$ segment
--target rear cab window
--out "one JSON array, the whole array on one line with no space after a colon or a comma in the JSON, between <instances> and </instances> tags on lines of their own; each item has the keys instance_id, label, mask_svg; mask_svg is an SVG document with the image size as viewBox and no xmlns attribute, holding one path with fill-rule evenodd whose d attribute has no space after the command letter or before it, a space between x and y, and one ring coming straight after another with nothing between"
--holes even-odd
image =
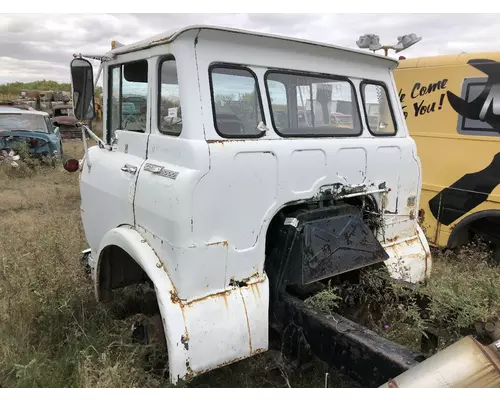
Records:
<instances>
[{"instance_id":1,"label":"rear cab window","mask_svg":"<svg viewBox=\"0 0 500 400\"><path fill-rule=\"evenodd\" d=\"M214 122L217 133L222 137L229 138L244 138L261 137L266 132L259 129L260 124L265 124L264 116L261 98L256 75L252 70L243 66L222 64L215 64L210 67L209 72Z\"/></svg>"},{"instance_id":2,"label":"rear cab window","mask_svg":"<svg viewBox=\"0 0 500 400\"><path fill-rule=\"evenodd\" d=\"M393 111L386 86L380 82L363 81L361 84L361 96L363 100L366 121L369 132L373 135L378 136L392 136L396 134L396 125Z\"/></svg>"},{"instance_id":3,"label":"rear cab window","mask_svg":"<svg viewBox=\"0 0 500 400\"><path fill-rule=\"evenodd\" d=\"M355 86L348 77L299 71L285 71L277 69L269 69L265 72L263 90L268 102L272 125L276 134L283 137L355 137L363 134L363 118L371 136L395 136L397 131L394 113L385 82L365 80ZM210 65L209 76L214 125L219 136L226 138L258 138L265 135L265 130L261 126L266 124L258 80L254 72L246 66L220 63ZM358 97L363 102L358 104Z\"/></svg>"},{"instance_id":4,"label":"rear cab window","mask_svg":"<svg viewBox=\"0 0 500 400\"><path fill-rule=\"evenodd\" d=\"M269 103L271 108L272 122L276 133L282 136L359 136L362 132L360 117L354 86L347 78L305 73L294 73L271 70L265 74L265 80Z\"/></svg>"}]
</instances>

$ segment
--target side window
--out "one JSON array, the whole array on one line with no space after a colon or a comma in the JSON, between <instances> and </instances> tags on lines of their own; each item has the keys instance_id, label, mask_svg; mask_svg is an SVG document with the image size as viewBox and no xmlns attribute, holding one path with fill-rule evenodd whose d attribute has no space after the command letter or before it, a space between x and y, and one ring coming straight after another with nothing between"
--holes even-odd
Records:
<instances>
[{"instance_id":1,"label":"side window","mask_svg":"<svg viewBox=\"0 0 500 400\"><path fill-rule=\"evenodd\" d=\"M468 116L458 115L458 132L465 135L482 136L498 136L498 128L494 128L500 124L500 116L498 110L500 110L500 89L499 91L496 84L487 88L487 78L468 78L464 80L462 89L461 98L465 100L466 107L460 109L457 105L457 110Z\"/></svg>"},{"instance_id":2,"label":"side window","mask_svg":"<svg viewBox=\"0 0 500 400\"><path fill-rule=\"evenodd\" d=\"M260 137L263 133L258 129L261 122L265 123L262 110L262 104L256 78L253 72L248 69L243 67L223 66L210 67L210 74L212 101L214 112L214 119L215 127L219 135L223 137Z\"/></svg>"},{"instance_id":3,"label":"side window","mask_svg":"<svg viewBox=\"0 0 500 400\"><path fill-rule=\"evenodd\" d=\"M305 73L286 73L270 71L266 75L266 83L274 126L277 133L283 136L353 136L361 134L361 123L354 89L352 85L347 79L343 80L336 78Z\"/></svg>"},{"instance_id":4,"label":"side window","mask_svg":"<svg viewBox=\"0 0 500 400\"><path fill-rule=\"evenodd\" d=\"M113 138L115 130L126 130L138 132L146 132L146 123L148 87L148 65L146 60L141 60L110 67L109 82L109 98L108 135Z\"/></svg>"},{"instance_id":5,"label":"side window","mask_svg":"<svg viewBox=\"0 0 500 400\"><path fill-rule=\"evenodd\" d=\"M159 81L160 81L158 112L158 129L163 133L175 135L180 135L182 128L182 115L180 101L179 82L178 84L177 68L175 58L170 57L161 61L159 69L160 77Z\"/></svg>"},{"instance_id":6,"label":"side window","mask_svg":"<svg viewBox=\"0 0 500 400\"><path fill-rule=\"evenodd\" d=\"M361 88L368 128L371 134L376 135L396 135L396 127L392 108L388 96L386 87L381 84L373 83L362 83Z\"/></svg>"}]
</instances>

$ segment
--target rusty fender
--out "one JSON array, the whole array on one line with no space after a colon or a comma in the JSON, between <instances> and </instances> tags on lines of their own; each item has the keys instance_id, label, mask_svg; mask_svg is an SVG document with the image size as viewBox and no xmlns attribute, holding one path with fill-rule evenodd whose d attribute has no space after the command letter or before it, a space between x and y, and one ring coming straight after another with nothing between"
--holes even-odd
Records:
<instances>
[{"instance_id":1,"label":"rusty fender","mask_svg":"<svg viewBox=\"0 0 500 400\"><path fill-rule=\"evenodd\" d=\"M188 353L181 341L186 332L182 310L179 304L172 302L170 293L175 290L175 288L166 272L162 267L162 263L145 239L132 226L122 226L109 231L102 240L99 251L96 275L98 278L102 255L104 249L109 246L118 246L126 252L138 263L154 284L159 307L162 319L168 351L170 378L171 382L175 384L178 379L188 375ZM96 282L96 296L98 292L98 284L99 280L97 277Z\"/></svg>"},{"instance_id":2,"label":"rusty fender","mask_svg":"<svg viewBox=\"0 0 500 400\"><path fill-rule=\"evenodd\" d=\"M195 376L248 357L268 349L268 322L269 282L266 275L254 275L243 281L235 282L219 293L207 293L204 297L193 299L180 299L177 291L168 274L168 269L142 235L130 226L122 226L107 233L100 246L99 260L104 249L112 245L117 246L125 251L138 263L154 284L167 344L170 379L172 384L176 384L181 380L188 380Z\"/></svg>"},{"instance_id":3,"label":"rusty fender","mask_svg":"<svg viewBox=\"0 0 500 400\"><path fill-rule=\"evenodd\" d=\"M387 240L382 245L384 249L390 257L385 263L392 278L413 284L427 281L430 277L432 266L432 259L429 245L421 228L417 224L415 235L411 237L403 238L395 238Z\"/></svg>"}]
</instances>

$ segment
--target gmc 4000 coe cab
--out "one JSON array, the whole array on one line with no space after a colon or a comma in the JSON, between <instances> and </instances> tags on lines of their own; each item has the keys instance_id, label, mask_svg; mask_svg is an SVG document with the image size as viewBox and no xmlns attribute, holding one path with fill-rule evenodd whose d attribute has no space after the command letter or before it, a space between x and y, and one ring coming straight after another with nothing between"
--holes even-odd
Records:
<instances>
[{"instance_id":1,"label":"gmc 4000 coe cab","mask_svg":"<svg viewBox=\"0 0 500 400\"><path fill-rule=\"evenodd\" d=\"M385 264L392 278L413 284L425 281L430 275L431 263L428 245L418 223L418 201L421 189L421 168L414 141L409 137L391 71L398 63L385 57L321 43L219 27L191 26L130 45L116 45L106 56L75 56L71 65L75 114L80 121L94 118L93 69L87 57L100 59L104 85L104 131L102 140L83 125L84 142L88 134L99 143L87 148L81 164L67 164L68 170L80 170L81 214L89 249L85 254L99 300L109 301L115 289L146 281L154 286L168 350L170 380L174 383L269 349L269 327L283 325L281 301L289 285L307 285L376 264Z\"/></svg>"}]
</instances>

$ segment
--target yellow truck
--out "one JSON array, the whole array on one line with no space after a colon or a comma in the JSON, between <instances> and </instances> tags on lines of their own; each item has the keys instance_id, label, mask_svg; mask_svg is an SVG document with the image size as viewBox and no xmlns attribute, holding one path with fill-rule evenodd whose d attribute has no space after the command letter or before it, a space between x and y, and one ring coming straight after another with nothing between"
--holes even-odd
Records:
<instances>
[{"instance_id":1,"label":"yellow truck","mask_svg":"<svg viewBox=\"0 0 500 400\"><path fill-rule=\"evenodd\" d=\"M419 215L422 226L430 243L437 246L452 248L465 244L475 235L491 243L496 259L500 259L500 52L428 57L401 60L394 74L400 101L410 134L416 142L422 165L423 181Z\"/></svg>"}]
</instances>

